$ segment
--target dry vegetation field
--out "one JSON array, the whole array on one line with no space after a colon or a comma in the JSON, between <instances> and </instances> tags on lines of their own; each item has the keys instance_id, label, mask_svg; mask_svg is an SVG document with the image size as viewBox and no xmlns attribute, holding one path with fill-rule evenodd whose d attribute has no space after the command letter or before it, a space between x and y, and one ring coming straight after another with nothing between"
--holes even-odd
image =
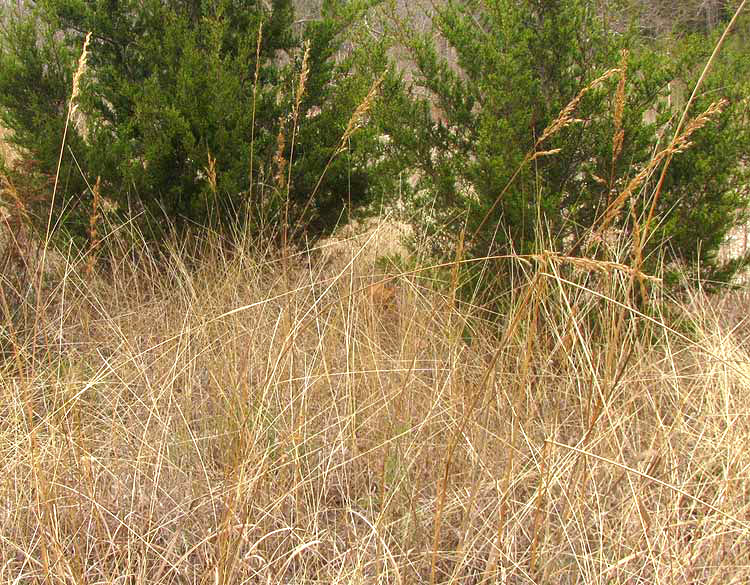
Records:
<instances>
[{"instance_id":1,"label":"dry vegetation field","mask_svg":"<svg viewBox=\"0 0 750 585\"><path fill-rule=\"evenodd\" d=\"M106 220L93 211L90 256L52 252L23 233L22 202L17 196L15 210L0 216L0 486L0 584L362 584L735 585L750 583L750 295L744 290L708 296L698 287L678 298L668 296L656 275L641 275L614 260L629 258L628 243L599 238L612 262L565 257L555 252L478 261L484 279L493 279L500 266L513 279L495 313L458 291L460 250L455 263L432 267L419 247L399 266L374 261L385 251L392 253L403 226L366 224L367 234L288 257L254 240L228 245L212 233L196 234L157 250L126 226L95 226ZM566 108L554 124L572 122Z\"/></svg>"},{"instance_id":2,"label":"dry vegetation field","mask_svg":"<svg viewBox=\"0 0 750 585\"><path fill-rule=\"evenodd\" d=\"M361 257L369 242L361 241L339 262L321 262L319 252L284 260L251 243L228 250L209 236L175 245L161 257L136 239L113 235L104 269L87 276L85 257L57 262L39 290L32 265L5 265L0 375L0 582L74 584L340 583L738 584L750 582L750 364L745 291L712 298L697 293L679 300L662 298L658 281L651 284L654 303L645 315L630 302L631 274L621 265L567 260L556 255L510 259L517 279L503 315L488 315L470 302L457 300L451 268L429 269L414 257L415 270L383 273Z\"/></svg>"}]
</instances>

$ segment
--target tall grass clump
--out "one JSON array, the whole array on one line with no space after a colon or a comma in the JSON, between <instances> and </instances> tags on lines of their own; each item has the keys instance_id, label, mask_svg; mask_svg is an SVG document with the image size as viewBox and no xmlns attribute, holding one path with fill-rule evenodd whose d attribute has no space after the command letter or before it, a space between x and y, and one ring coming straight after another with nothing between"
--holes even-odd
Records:
<instances>
[{"instance_id":1,"label":"tall grass clump","mask_svg":"<svg viewBox=\"0 0 750 585\"><path fill-rule=\"evenodd\" d=\"M497 192L453 237L419 240L401 264L374 261L371 249L390 226L377 221L368 236L326 250L295 245L306 229L291 217L308 217L326 180L317 177L301 201L292 196L294 153L305 144L305 98L314 81L314 48L302 53L289 125L274 119L272 167L281 243L237 225L232 233L165 223L159 244L134 220L123 222L102 211L111 183L94 181L87 221L88 245L54 254L48 237L38 243L42 265L20 273L28 255L1 266L0 410L0 583L381 583L480 584L747 583L750 579L750 424L750 350L742 290L717 297L702 286L669 287L663 276L680 271L675 259L652 248L660 191L646 186L665 160L685 154L700 130L722 116L723 101L687 118L671 142L654 149L651 158L622 174L631 65L628 52L620 52L620 65L582 85L540 131ZM535 214L532 241L476 254L478 242L524 174L566 153L552 142L580 124L578 109L608 83L615 84L606 152L606 198L577 236L561 239L541 211ZM375 78L319 166L323 176L337 163L389 79ZM209 194L217 198L223 189L220 152L209 147L200 160ZM10 177L0 184L17 211L6 223L25 221L25 203ZM256 148L267 136L251 134L248 164L257 172ZM259 25L246 50L261 55L264 33ZM252 114L263 99L255 62Z\"/></svg>"},{"instance_id":2,"label":"tall grass clump","mask_svg":"<svg viewBox=\"0 0 750 585\"><path fill-rule=\"evenodd\" d=\"M441 293L424 270L384 274L360 260L365 248L325 266L300 253L285 259L264 248L227 250L225 243L210 234L190 241L176 240L160 258L124 237L110 277L87 271L85 261L69 262L53 295L41 333L55 339L60 352L31 364L31 341L18 340L14 358L4 360L2 378L0 554L3 581L115 582L125 576L158 583L245 582L624 583L636 582L741 583L749 579L747 484L748 349L734 299L719 305L701 293L682 300L662 298L669 320L659 310L644 314L631 302L632 270L621 262L575 258L552 252L507 258L521 273L503 316L488 318L483 310L451 296L458 283L447 280ZM649 277L652 296L661 290L659 281ZM286 261L287 274L274 270Z\"/></svg>"}]
</instances>

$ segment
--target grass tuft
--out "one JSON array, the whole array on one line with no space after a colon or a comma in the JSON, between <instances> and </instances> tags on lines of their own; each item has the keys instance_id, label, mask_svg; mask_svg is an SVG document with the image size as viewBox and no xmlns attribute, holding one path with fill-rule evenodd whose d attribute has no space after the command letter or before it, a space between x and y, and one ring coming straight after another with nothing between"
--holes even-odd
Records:
<instances>
[{"instance_id":1,"label":"grass tuft","mask_svg":"<svg viewBox=\"0 0 750 585\"><path fill-rule=\"evenodd\" d=\"M70 258L56 287L45 292L46 312L38 325L58 350L32 363L33 341L17 335L15 356L2 363L0 434L0 535L0 582L117 582L127 575L144 582L495 583L742 583L750 579L750 521L748 504L750 361L741 292L717 302L696 292L690 299L663 301L669 312L644 315L629 303L630 271L612 262L576 261L554 253L506 260L528 266L503 315L494 319L455 295L455 271L437 284L430 269L383 276L355 250L344 264L308 262L303 254L286 258L287 274L278 273L284 259L250 243L229 252L225 242L208 234L174 244L164 257L130 235L103 248L110 270L86 274L85 263Z\"/></svg>"}]
</instances>

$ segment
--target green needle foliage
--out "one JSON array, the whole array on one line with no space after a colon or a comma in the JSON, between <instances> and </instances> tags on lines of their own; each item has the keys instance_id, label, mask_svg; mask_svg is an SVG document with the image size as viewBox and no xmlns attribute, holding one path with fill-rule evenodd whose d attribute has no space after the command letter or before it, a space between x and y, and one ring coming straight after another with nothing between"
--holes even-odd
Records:
<instances>
[{"instance_id":1,"label":"green needle foliage","mask_svg":"<svg viewBox=\"0 0 750 585\"><path fill-rule=\"evenodd\" d=\"M591 229L601 223L610 204L648 164L655 152L667 147L682 110L670 93L677 83L692 89L717 39L697 35L657 46L626 26L615 27L604 22L595 3L573 0L548 2L505 0L469 0L436 4L432 30L422 34L412 32L395 18L395 29L413 65L409 82L403 85L401 111L383 119L395 151L405 165L417 169L416 205L423 209L422 224L428 230L446 230L446 255L450 257L461 230L466 226L467 252L477 255L537 252L540 241L572 254L591 253L582 248ZM750 142L741 104L747 57L739 58L737 48L713 72L691 110L691 119L724 96L730 103L690 137L694 145L674 157L657 200L643 255L650 270L658 258L700 263L704 278L726 278L735 266L719 262L717 252L728 231L740 220L747 199L737 188L741 183L737 163ZM629 239L648 221L660 166L640 184L611 220L610 228ZM604 72L625 65L624 77L617 72L590 87ZM559 117L569 104L575 105L565 120ZM415 121L406 128L397 121L406 118ZM614 148L615 136L621 133L622 143ZM627 48L630 56L623 61L620 53ZM624 80L620 99L616 87ZM573 99L587 86L580 100Z\"/></svg>"},{"instance_id":2,"label":"green needle foliage","mask_svg":"<svg viewBox=\"0 0 750 585\"><path fill-rule=\"evenodd\" d=\"M350 117L381 71L374 67L361 74L354 71L356 51L343 52L351 29L367 6L366 2L325 1L321 17L302 25L296 24L291 0L256 1L134 0L42 0L22 2L20 8L6 9L0 45L0 122L13 130L13 141L27 159L22 175L43 206L49 203L49 185L56 172L73 74L85 34L92 31L87 70L78 102L85 124L70 125L54 217L72 234L82 234L92 195L86 186L101 176L103 196L118 202L122 211L148 210L144 217L167 218L170 222L154 222L153 234L159 238L164 224L236 227L240 222L252 228L302 222L311 235L331 227L342 214L342 205L362 206L372 196L373 163L361 154L374 139L371 133L354 134L347 145L350 156L341 156L340 139ZM299 83L305 46L309 46L306 83ZM333 158L309 206L308 202L327 160ZM356 50L378 51L377 47Z\"/></svg>"}]
</instances>

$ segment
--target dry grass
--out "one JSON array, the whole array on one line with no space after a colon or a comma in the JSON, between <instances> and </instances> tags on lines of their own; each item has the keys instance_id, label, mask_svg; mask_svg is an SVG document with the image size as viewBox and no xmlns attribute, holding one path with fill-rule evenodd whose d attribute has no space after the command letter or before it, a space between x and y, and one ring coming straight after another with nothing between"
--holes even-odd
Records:
<instances>
[{"instance_id":1,"label":"dry grass","mask_svg":"<svg viewBox=\"0 0 750 585\"><path fill-rule=\"evenodd\" d=\"M85 255L47 263L47 245L33 257L16 245L23 270L5 262L0 273L0 583L119 584L335 583L570 584L721 584L750 582L750 351L746 293L678 300L662 298L657 280L639 273L640 241L607 241L606 262L555 252L482 261L490 278L497 262L511 263L514 285L498 316L458 295L465 233L460 235L453 262L439 267L419 266L407 273L379 275L371 251L397 239L377 227L309 255L243 242L232 249L211 234L174 243L167 253L154 251L125 225L113 230L99 210L98 186L90 219L90 246ZM619 72L615 117L622 116L627 59L582 91L544 133L522 164L556 153L536 148L573 119L576 105L584 93ZM346 135L360 126L379 89L379 80L350 120ZM612 202L603 223L613 220L638 185L634 183ZM693 128L690 123L654 165L683 148ZM277 160L280 188L288 184L282 158ZM209 153L207 173L215 190L215 163ZM615 124L613 168L622 138ZM94 257L104 258L105 270L95 270ZM304 66L296 96L304 92ZM635 269L623 264L636 253Z\"/></svg>"},{"instance_id":2,"label":"dry grass","mask_svg":"<svg viewBox=\"0 0 750 585\"><path fill-rule=\"evenodd\" d=\"M9 143L8 139L11 133L4 127L0 126L0 160L4 161L8 166L12 166L19 158L17 153Z\"/></svg>"},{"instance_id":3,"label":"dry grass","mask_svg":"<svg viewBox=\"0 0 750 585\"><path fill-rule=\"evenodd\" d=\"M437 288L418 271L386 281L355 260L341 268L291 258L292 274L280 275L278 262L266 251L246 245L229 253L208 239L193 245L184 243L159 260L143 246L111 251L108 275L86 277L86 259L72 259L45 293L39 340L29 339L22 327L4 330L0 422L0 583L426 583L746 583L750 578L748 327L740 308L746 299L713 300L696 296L681 304L664 303L670 314L640 315L627 302L630 275L613 264L572 264L552 254L513 260L523 275L501 318L486 322L478 308L454 300L455 273Z\"/></svg>"}]
</instances>

